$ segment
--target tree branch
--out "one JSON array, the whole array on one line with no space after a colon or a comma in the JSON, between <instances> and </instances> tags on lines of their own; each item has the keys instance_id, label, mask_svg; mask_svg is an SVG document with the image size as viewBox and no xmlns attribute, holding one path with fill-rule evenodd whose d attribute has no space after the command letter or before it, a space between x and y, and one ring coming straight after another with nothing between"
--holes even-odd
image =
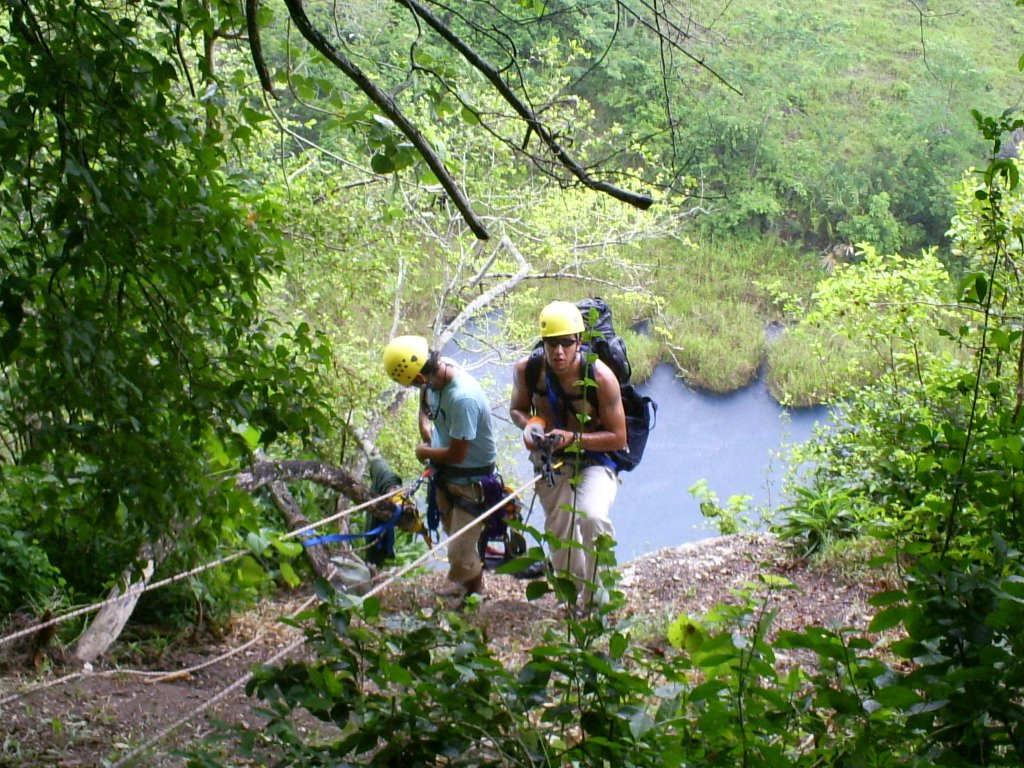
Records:
<instances>
[{"instance_id":1,"label":"tree branch","mask_svg":"<svg viewBox=\"0 0 1024 768\"><path fill-rule=\"evenodd\" d=\"M283 481L277 480L269 483L270 495L275 505L284 518L289 531L296 531L307 527L310 523ZM327 581L331 579L333 569L331 565L329 552L324 546L304 547L304 554L316 574L321 578Z\"/></svg>"},{"instance_id":2,"label":"tree branch","mask_svg":"<svg viewBox=\"0 0 1024 768\"><path fill-rule=\"evenodd\" d=\"M527 125L528 129L535 133L548 148L560 164L565 168L586 188L605 193L644 211L652 205L653 199L648 195L631 192L592 177L564 148L531 108L526 105L507 84L497 69L478 54L449 27L439 19L427 8L415 0L395 0L405 6L462 55L466 61L481 73Z\"/></svg>"},{"instance_id":3,"label":"tree branch","mask_svg":"<svg viewBox=\"0 0 1024 768\"><path fill-rule=\"evenodd\" d=\"M249 46L256 71L263 89L273 97L277 98L266 64L263 54L258 21L259 0L246 0L245 7L246 22Z\"/></svg>"},{"instance_id":4,"label":"tree branch","mask_svg":"<svg viewBox=\"0 0 1024 768\"><path fill-rule=\"evenodd\" d=\"M373 498L370 491L363 483L348 472L322 462L311 460L282 460L278 461L264 460L255 462L249 471L241 472L235 476L235 486L241 490L251 492L276 482L308 481L316 483L335 490L356 503L363 503ZM388 503L387 499L378 505L382 514L389 513Z\"/></svg>"},{"instance_id":5,"label":"tree branch","mask_svg":"<svg viewBox=\"0 0 1024 768\"><path fill-rule=\"evenodd\" d=\"M432 146L418 129L409 120L397 105L392 96L379 88L367 77L365 73L336 48L322 33L313 26L306 14L302 0L284 0L291 17L298 30L309 43L359 87L363 92L396 126L410 141L435 175L476 237L482 240L489 240L489 233L481 220L474 212L462 189L457 184Z\"/></svg>"},{"instance_id":6,"label":"tree branch","mask_svg":"<svg viewBox=\"0 0 1024 768\"><path fill-rule=\"evenodd\" d=\"M516 285L529 276L531 269L529 264L508 237L504 234L495 249L504 248L512 255L520 266L516 273L484 293L468 304L437 338L434 348L442 349L470 318L474 317L479 310L488 305L499 296L510 292Z\"/></svg>"}]
</instances>

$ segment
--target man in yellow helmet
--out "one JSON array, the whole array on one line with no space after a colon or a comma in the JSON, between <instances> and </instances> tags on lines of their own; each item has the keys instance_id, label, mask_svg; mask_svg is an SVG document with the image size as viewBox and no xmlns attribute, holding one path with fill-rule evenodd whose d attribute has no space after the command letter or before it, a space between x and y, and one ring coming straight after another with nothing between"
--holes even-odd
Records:
<instances>
[{"instance_id":1,"label":"man in yellow helmet","mask_svg":"<svg viewBox=\"0 0 1024 768\"><path fill-rule=\"evenodd\" d=\"M591 584L597 579L594 545L599 535L615 536L610 513L618 488L617 473L605 452L624 449L628 438L618 379L602 361L596 359L589 370L581 348L585 325L579 309L571 302L555 301L544 307L538 320L543 346L542 362L536 381L527 381L529 355L515 364L510 407L511 420L524 431L524 440L536 463L541 447L553 448L556 458L561 460L552 485L542 481L535 487L546 514L545 529L563 541L577 541L583 548L565 547L554 550L550 558L556 571L566 572L576 581L582 609L589 608L592 596ZM597 383L583 387L583 380L589 378ZM574 444L579 450L566 452Z\"/></svg>"},{"instance_id":2,"label":"man in yellow helmet","mask_svg":"<svg viewBox=\"0 0 1024 768\"><path fill-rule=\"evenodd\" d=\"M483 390L475 378L429 347L427 340L419 336L399 336L388 343L383 354L385 370L392 379L403 386L414 386L421 390L419 424L422 442L415 447L416 458L433 466L437 502L445 532L450 534L470 524L485 508L486 494L503 486L495 472L497 454L489 403ZM484 523L479 523L448 545L449 580L460 583L467 596L483 592L483 568L477 545Z\"/></svg>"}]
</instances>

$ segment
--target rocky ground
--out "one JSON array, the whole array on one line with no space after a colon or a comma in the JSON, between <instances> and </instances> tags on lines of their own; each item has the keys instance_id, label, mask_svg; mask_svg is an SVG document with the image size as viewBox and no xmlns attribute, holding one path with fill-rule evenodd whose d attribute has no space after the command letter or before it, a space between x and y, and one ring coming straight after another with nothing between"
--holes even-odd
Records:
<instances>
[{"instance_id":1,"label":"rocky ground","mask_svg":"<svg viewBox=\"0 0 1024 768\"><path fill-rule=\"evenodd\" d=\"M62 666L55 658L38 671L28 658L8 655L0 681L0 766L58 766L64 768L111 765L170 766L183 764L170 751L208 733L212 719L256 721L240 682L250 667L300 643L297 632L277 622L278 617L295 611L307 597L297 594L286 601L268 604L235 620L229 636L215 642L182 641L165 648L158 659L140 658L133 668L121 661L116 668L97 665L90 671ZM655 643L667 621L682 613L699 617L716 603L736 601L734 591L763 573L786 577L794 587L771 592L770 600L777 611L776 628L798 628L808 625L865 627L870 615L866 599L882 585L861 579L853 579L791 559L782 545L767 537L738 535L662 549L621 566L622 586L629 602L623 612L648 626ZM513 665L543 628L564 619L550 596L531 603L525 600L526 581L488 573L485 598L473 619L485 626L496 653ZM381 598L387 610L457 602L443 573L431 573L391 585ZM134 759L133 751L151 742L152 749Z\"/></svg>"}]
</instances>

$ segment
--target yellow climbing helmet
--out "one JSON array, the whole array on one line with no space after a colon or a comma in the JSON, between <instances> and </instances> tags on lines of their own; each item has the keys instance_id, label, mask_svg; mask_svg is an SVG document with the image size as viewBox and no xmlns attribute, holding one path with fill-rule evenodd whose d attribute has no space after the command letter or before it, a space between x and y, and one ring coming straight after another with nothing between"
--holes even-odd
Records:
<instances>
[{"instance_id":1,"label":"yellow climbing helmet","mask_svg":"<svg viewBox=\"0 0 1024 768\"><path fill-rule=\"evenodd\" d=\"M384 367L389 377L401 385L409 386L425 365L429 356L429 346L427 341L424 337L407 335L396 337L389 342L385 348L383 354Z\"/></svg>"},{"instance_id":2,"label":"yellow climbing helmet","mask_svg":"<svg viewBox=\"0 0 1024 768\"><path fill-rule=\"evenodd\" d=\"M553 301L544 307L540 313L539 322L540 337L544 338L573 335L583 333L585 329L583 318L581 312L575 304L564 301Z\"/></svg>"}]
</instances>

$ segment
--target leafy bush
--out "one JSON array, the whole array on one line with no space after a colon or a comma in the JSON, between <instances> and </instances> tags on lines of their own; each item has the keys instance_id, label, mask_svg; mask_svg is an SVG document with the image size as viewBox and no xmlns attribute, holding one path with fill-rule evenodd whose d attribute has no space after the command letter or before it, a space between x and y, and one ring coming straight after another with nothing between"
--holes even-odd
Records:
<instances>
[{"instance_id":1,"label":"leafy bush","mask_svg":"<svg viewBox=\"0 0 1024 768\"><path fill-rule=\"evenodd\" d=\"M848 387L836 428L802 455L815 461L811 477L792 504L784 531L811 543L848 524L889 538L889 561L905 568L904 584L871 600L881 610L869 626L873 632L900 631L903 635L889 646L902 663L867 682L872 706L891 705L891 716L904 723L914 765L1020 765L1024 757L1024 713L1022 709L1024 637L1021 632L1024 607L1021 513L1024 509L1024 393L1020 364L1024 342L1018 323L1024 298L1016 273L1017 246L1024 232L1017 161L997 158L1003 137L1023 128L1024 121L1007 114L995 119L974 115L994 158L977 181L964 184L952 233L965 273L950 293L931 291L917 279L937 271L896 263L896 272L846 284L845 301L836 303L841 324L855 317L878 354L877 378ZM868 301L872 317L857 310L870 284L891 286ZM890 282L895 273L903 274L904 285ZM878 263L869 249L866 261Z\"/></svg>"},{"instance_id":2,"label":"leafy bush","mask_svg":"<svg viewBox=\"0 0 1024 768\"><path fill-rule=\"evenodd\" d=\"M1024 571L1019 552L1011 552L998 537L994 538L996 561L988 566L942 556L939 552L927 552L916 564L907 588L877 595L872 602L883 609L869 627L878 632L900 624L907 635L890 647L904 662L907 674L892 678L892 695L912 704L906 722L909 729L929 735L923 755L935 765L1020 765L1024 759L1024 705L1020 696L1024 683Z\"/></svg>"},{"instance_id":3,"label":"leafy bush","mask_svg":"<svg viewBox=\"0 0 1024 768\"><path fill-rule=\"evenodd\" d=\"M59 572L50 562L45 553L26 531L18 529L8 515L0 511L0 615L7 616L28 605L39 606L64 585Z\"/></svg>"},{"instance_id":4,"label":"leafy bush","mask_svg":"<svg viewBox=\"0 0 1024 768\"><path fill-rule=\"evenodd\" d=\"M852 537L861 532L864 521L868 518L859 511L862 502L853 492L844 488L837 483L820 483L813 487L799 486L791 490L794 500L779 509L783 521L772 526L772 530L782 539L794 542L801 557L808 557L817 552L832 541Z\"/></svg>"},{"instance_id":5,"label":"leafy bush","mask_svg":"<svg viewBox=\"0 0 1024 768\"><path fill-rule=\"evenodd\" d=\"M507 669L488 649L485 636L463 615L437 609L410 616L385 616L376 600L357 601L323 592L325 602L296 620L305 630L312 659L259 670L247 689L262 701L266 726L227 728L190 755L190 768L254 764L295 766L403 764L469 766L626 766L743 765L812 766L838 763L888 765L911 763L914 752L927 753L925 735L905 730L908 713L921 697L901 687L900 677L882 662L865 654L871 642L850 632L819 629L785 633L772 645L772 594L791 585L784 579L764 575L738 593L736 605L718 606L702 619L681 615L667 626L663 651L652 655L648 639L637 639L627 618L614 621L609 610L549 628L519 668ZM812 663L794 664L789 654L804 654ZM299 712L313 716L321 725L310 728Z\"/></svg>"}]
</instances>

